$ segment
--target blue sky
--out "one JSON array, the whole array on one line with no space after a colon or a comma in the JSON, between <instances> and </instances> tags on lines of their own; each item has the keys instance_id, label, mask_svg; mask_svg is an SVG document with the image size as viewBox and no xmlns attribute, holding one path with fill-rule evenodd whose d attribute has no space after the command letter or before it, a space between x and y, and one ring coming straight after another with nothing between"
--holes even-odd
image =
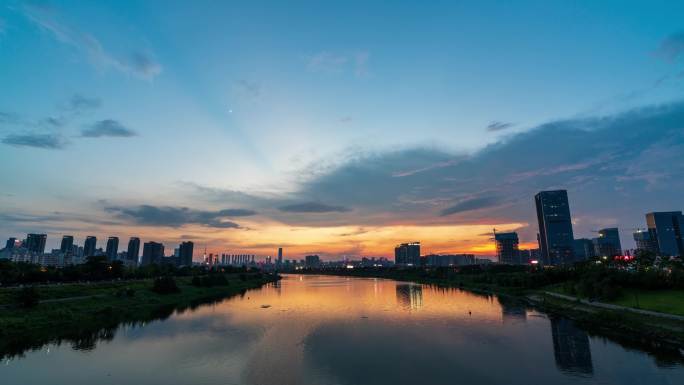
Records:
<instances>
[{"instance_id":1,"label":"blue sky","mask_svg":"<svg viewBox=\"0 0 684 385\"><path fill-rule=\"evenodd\" d=\"M0 175L0 235L19 236L28 231L48 232L52 246L63 233L130 236L134 233L168 242L192 238L214 250L252 250L265 254L274 244L288 244L295 253L380 254L414 226L438 228L455 236L429 240L435 251L484 250L480 226L519 229L526 243L534 241L532 199L535 189L568 188L578 236L590 236L595 226L618 225L626 229L643 225L644 211L684 209L681 199L671 192L681 183L682 144L681 101L684 88L684 3L671 1L501 2L176 2L167 1L31 2L1 1L0 6Z\"/></svg>"}]
</instances>

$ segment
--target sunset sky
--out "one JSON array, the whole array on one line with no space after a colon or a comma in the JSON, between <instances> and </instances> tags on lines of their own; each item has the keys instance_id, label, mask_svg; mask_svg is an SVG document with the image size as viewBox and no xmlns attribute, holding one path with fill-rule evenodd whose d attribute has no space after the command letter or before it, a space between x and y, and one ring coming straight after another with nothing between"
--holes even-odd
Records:
<instances>
[{"instance_id":1,"label":"sunset sky","mask_svg":"<svg viewBox=\"0 0 684 385\"><path fill-rule=\"evenodd\" d=\"M162 241L170 250L183 240L194 240L196 259L202 251L272 255L282 245L286 258L317 253L328 259L344 256L392 256L395 243L420 240L424 251L493 254L491 230L518 230L524 247L535 247L537 228L533 197L539 190L567 188L576 237L594 237L593 229L618 225L624 246L633 248L632 229L645 226L645 212L684 210L684 1L521 1L511 2L463 1L426 2L322 1L91 1L24 2L0 0L0 237L23 237L30 232L48 233L48 248L57 247L62 234L73 234L80 245L86 235L97 235L99 248L110 235Z\"/></svg>"}]
</instances>

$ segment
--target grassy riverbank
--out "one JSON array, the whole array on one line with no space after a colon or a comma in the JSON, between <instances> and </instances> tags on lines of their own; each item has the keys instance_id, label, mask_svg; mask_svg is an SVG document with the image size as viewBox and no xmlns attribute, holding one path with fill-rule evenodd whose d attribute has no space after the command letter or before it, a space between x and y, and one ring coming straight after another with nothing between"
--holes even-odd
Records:
<instances>
[{"instance_id":1,"label":"grassy riverbank","mask_svg":"<svg viewBox=\"0 0 684 385\"><path fill-rule=\"evenodd\" d=\"M148 322L155 319L165 318L177 311L181 311L204 303L218 300L238 294L276 280L277 276L258 273L243 273L239 274L226 274L226 281L222 284L209 287L193 284L191 277L175 277L179 292L160 294L153 290L153 279L83 284L70 284L41 286L36 288L39 303L29 308L23 307L18 303L17 298L21 289L15 288L0 288L0 356L20 354L25 350L38 347L48 342L66 340L76 343L88 340L123 323Z\"/></svg>"}]
</instances>

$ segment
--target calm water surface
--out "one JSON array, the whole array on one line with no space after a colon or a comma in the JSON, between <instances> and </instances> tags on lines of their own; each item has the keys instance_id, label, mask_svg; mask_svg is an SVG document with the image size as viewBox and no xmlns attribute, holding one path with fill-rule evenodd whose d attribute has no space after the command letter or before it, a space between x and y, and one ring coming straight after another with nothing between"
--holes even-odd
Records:
<instances>
[{"instance_id":1,"label":"calm water surface","mask_svg":"<svg viewBox=\"0 0 684 385\"><path fill-rule=\"evenodd\" d=\"M684 366L676 359L656 357L637 349L629 349L603 338L591 336L568 320L554 319L509 300L458 291L384 280L334 277L288 275L281 282L213 305L208 305L141 326L123 326L88 349L79 344L52 344L15 358L5 359L0 368L0 384L162 384L166 385L213 384L618 384L684 384Z\"/></svg>"}]
</instances>

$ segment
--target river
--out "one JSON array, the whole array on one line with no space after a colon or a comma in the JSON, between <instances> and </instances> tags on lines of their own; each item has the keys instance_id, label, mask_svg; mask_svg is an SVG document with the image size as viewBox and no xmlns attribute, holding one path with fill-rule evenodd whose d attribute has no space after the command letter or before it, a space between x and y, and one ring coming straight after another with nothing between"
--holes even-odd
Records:
<instances>
[{"instance_id":1,"label":"river","mask_svg":"<svg viewBox=\"0 0 684 385\"><path fill-rule=\"evenodd\" d=\"M256 385L319 384L610 384L684 384L684 364L680 353L656 354L590 334L567 319L550 317L513 300L463 291L387 280L320 276L285 275L282 281L220 302L173 314L167 318L143 324L125 325L106 331L89 343L62 341L4 359L0 366L0 383L6 385L23 384L142 384L177 385L252 384Z\"/></svg>"}]
</instances>

